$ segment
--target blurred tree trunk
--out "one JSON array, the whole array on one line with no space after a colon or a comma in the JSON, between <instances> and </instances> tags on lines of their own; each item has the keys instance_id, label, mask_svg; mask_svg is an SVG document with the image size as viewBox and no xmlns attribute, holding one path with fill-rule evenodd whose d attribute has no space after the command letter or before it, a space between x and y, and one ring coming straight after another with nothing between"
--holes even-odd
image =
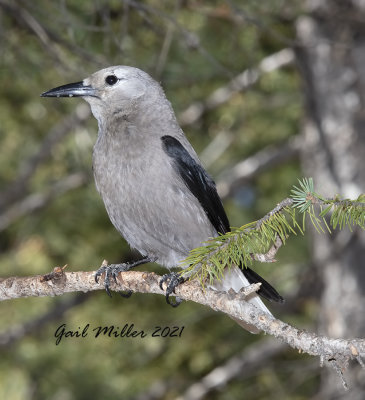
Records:
<instances>
[{"instance_id":1,"label":"blurred tree trunk","mask_svg":"<svg viewBox=\"0 0 365 400\"><path fill-rule=\"evenodd\" d=\"M304 123L305 144L302 149L302 159L304 174L314 178L315 186L320 193L329 196L339 193L344 196L354 198L365 191L365 139L365 0L318 0L310 2L309 15L298 20L297 25L297 35L299 43L297 50L297 58L306 91L307 109L307 117ZM356 229L352 233L347 230L330 235L313 233L313 260L323 281L323 290L318 318L319 332L334 337L365 337L365 234ZM358 365L354 365L344 374L351 390L345 393L340 381L333 370L323 369L319 399L365 399L365 385L364 372Z\"/></svg>"}]
</instances>

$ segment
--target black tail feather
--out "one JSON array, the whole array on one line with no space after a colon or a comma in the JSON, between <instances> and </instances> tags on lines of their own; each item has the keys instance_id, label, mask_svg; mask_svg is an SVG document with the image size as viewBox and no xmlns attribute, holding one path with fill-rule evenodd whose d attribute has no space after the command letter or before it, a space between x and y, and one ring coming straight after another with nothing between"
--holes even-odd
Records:
<instances>
[{"instance_id":1,"label":"black tail feather","mask_svg":"<svg viewBox=\"0 0 365 400\"><path fill-rule=\"evenodd\" d=\"M265 280L259 275L251 269L247 267L243 266L240 267L245 277L246 277L250 284L255 283L261 283L261 286L257 293L264 298L270 301L274 301L276 302L283 303L284 301L283 297L281 297L279 293Z\"/></svg>"}]
</instances>

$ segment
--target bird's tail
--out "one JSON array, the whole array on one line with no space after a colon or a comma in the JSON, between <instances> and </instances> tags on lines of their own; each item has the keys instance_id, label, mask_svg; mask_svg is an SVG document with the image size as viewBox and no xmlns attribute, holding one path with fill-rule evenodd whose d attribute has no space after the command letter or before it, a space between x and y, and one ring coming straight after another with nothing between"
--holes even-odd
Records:
<instances>
[{"instance_id":1,"label":"bird's tail","mask_svg":"<svg viewBox=\"0 0 365 400\"><path fill-rule=\"evenodd\" d=\"M261 286L258 292L250 294L246 299L247 301L266 313L272 315L269 310L260 298L259 295L270 301L283 302L284 300L272 286L260 276L252 270L243 266L242 268L232 266L229 270L227 270L223 278L218 282L217 280L212 286L216 289L222 291L228 291L230 288L237 292L242 288L248 286L253 283L261 283ZM259 331L256 327L243 321L233 318L235 321L245 329L252 333L258 333Z\"/></svg>"},{"instance_id":2,"label":"bird's tail","mask_svg":"<svg viewBox=\"0 0 365 400\"><path fill-rule=\"evenodd\" d=\"M265 280L259 275L251 269L241 265L240 269L242 273L245 277L248 280L249 284L257 283L261 283L260 289L257 292L257 294L266 299L270 301L278 302L283 304L284 300L283 297L278 293L274 287L273 287Z\"/></svg>"}]
</instances>

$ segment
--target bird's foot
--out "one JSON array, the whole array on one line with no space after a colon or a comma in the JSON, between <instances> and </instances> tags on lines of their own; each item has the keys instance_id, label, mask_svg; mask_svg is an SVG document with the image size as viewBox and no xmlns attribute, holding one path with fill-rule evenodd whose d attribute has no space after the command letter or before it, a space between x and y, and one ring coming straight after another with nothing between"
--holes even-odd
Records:
<instances>
[{"instance_id":1,"label":"bird's foot","mask_svg":"<svg viewBox=\"0 0 365 400\"><path fill-rule=\"evenodd\" d=\"M156 258L148 256L139 260L129 263L116 264L112 264L108 265L107 261L104 260L100 268L96 271L95 276L95 280L98 284L101 274L105 273L104 284L105 289L108 295L111 297L110 286L110 278L112 277L117 284L117 277L120 272L125 272L136 266L151 262L155 262ZM118 293L123 297L127 298L132 295L132 291L130 289L125 293L121 291Z\"/></svg>"},{"instance_id":2,"label":"bird's foot","mask_svg":"<svg viewBox=\"0 0 365 400\"><path fill-rule=\"evenodd\" d=\"M175 292L175 288L185 281L185 280L180 274L175 272L171 272L171 273L163 275L159 283L160 288L163 290L163 286L162 288L163 283L166 283L167 285L165 299L166 297L166 302L173 307L176 307L180 305L182 301L182 299L177 296L176 297L176 301L171 303L170 299L170 295L174 294Z\"/></svg>"},{"instance_id":3,"label":"bird's foot","mask_svg":"<svg viewBox=\"0 0 365 400\"><path fill-rule=\"evenodd\" d=\"M112 277L114 280L117 284L117 277L120 272L125 272L132 268L135 265L126 263L120 264L112 264L108 265L105 261L102 265L96 272L95 275L95 282L99 283L100 276L105 272L104 285L105 289L110 298L112 297L110 289L111 279ZM123 297L127 298L132 295L132 291L130 289L125 293L121 291L118 293Z\"/></svg>"}]
</instances>

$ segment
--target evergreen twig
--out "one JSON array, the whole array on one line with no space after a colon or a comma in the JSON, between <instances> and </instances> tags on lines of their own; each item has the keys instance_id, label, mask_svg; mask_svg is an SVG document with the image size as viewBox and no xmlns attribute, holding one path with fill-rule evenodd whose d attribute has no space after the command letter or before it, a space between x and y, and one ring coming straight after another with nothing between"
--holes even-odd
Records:
<instances>
[{"instance_id":1,"label":"evergreen twig","mask_svg":"<svg viewBox=\"0 0 365 400\"><path fill-rule=\"evenodd\" d=\"M191 251L189 255L182 263L187 267L181 272L186 276L199 279L203 285L207 280L211 281L222 278L225 268L234 265L250 265L253 261L268 262L275 262L275 255L291 234L304 233L307 216L312 224L319 233L323 233L327 230L330 234L336 228L344 229L346 227L351 230L355 225L364 229L365 223L365 194L360 195L356 200L342 199L337 195L332 199L325 198L314 191L313 178L305 178L299 181L299 185L293 187L291 196L285 199L263 217L257 221L252 222L218 237L210 239L202 246ZM302 214L302 224L298 224L297 213Z\"/></svg>"}]
</instances>

